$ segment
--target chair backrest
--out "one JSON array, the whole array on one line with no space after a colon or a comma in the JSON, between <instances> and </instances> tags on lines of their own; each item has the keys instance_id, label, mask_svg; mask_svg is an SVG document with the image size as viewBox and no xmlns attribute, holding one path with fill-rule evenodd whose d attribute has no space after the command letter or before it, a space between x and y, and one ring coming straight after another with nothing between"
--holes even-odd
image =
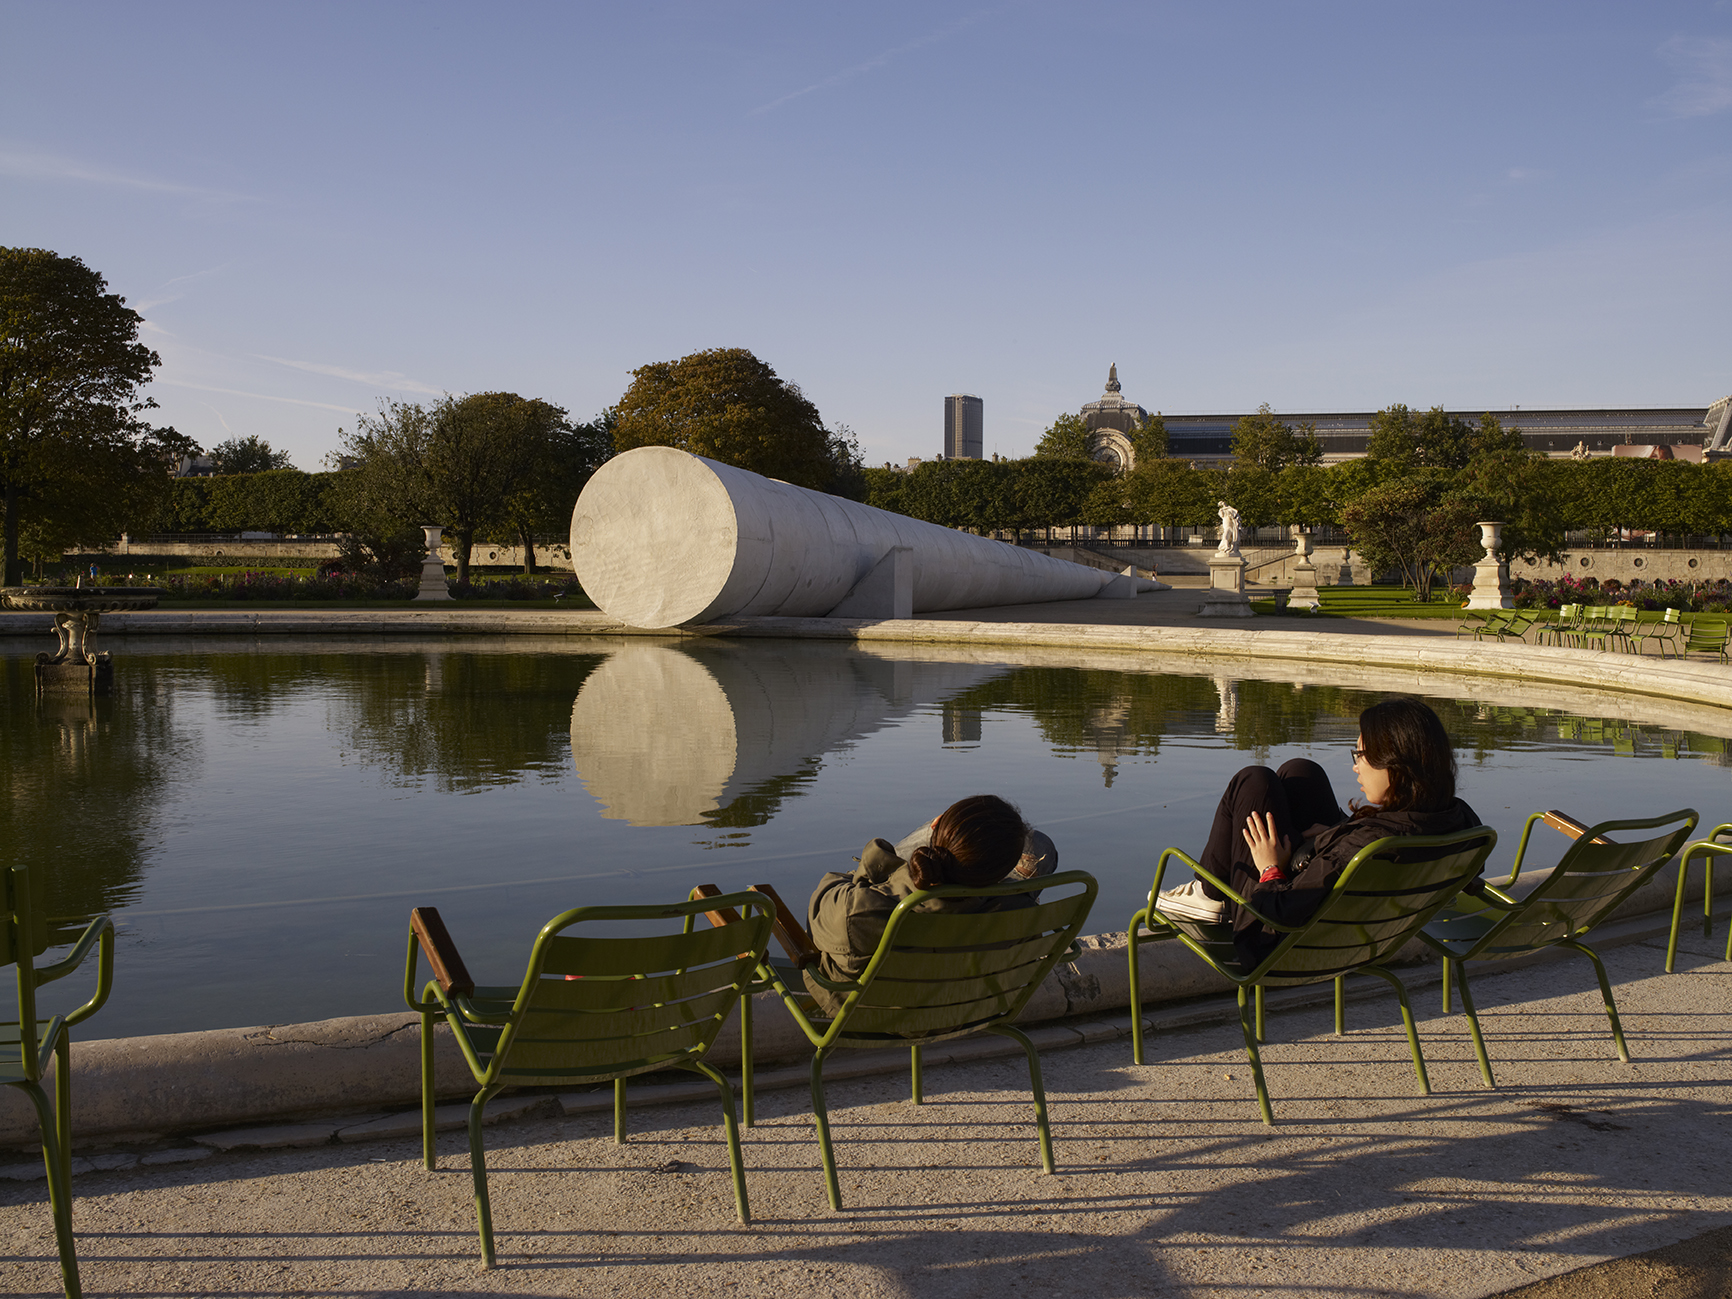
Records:
<instances>
[{"instance_id":1,"label":"chair backrest","mask_svg":"<svg viewBox=\"0 0 1732 1299\"><path fill-rule=\"evenodd\" d=\"M1685 651L1724 652L1728 634L1728 625L1724 622L1695 619L1688 626L1688 638Z\"/></svg>"},{"instance_id":2,"label":"chair backrest","mask_svg":"<svg viewBox=\"0 0 1732 1299\"><path fill-rule=\"evenodd\" d=\"M1664 623L1676 626L1682 624L1681 612L1677 608L1668 606L1664 611L1662 619Z\"/></svg>"},{"instance_id":3,"label":"chair backrest","mask_svg":"<svg viewBox=\"0 0 1732 1299\"><path fill-rule=\"evenodd\" d=\"M1014 881L977 889L946 887L912 893L891 914L878 949L835 1016L838 1041L850 1044L883 1043L887 1040L936 1040L973 1031L1014 1018L1082 931L1099 886L1087 872L1069 870L1039 880L1042 894L1074 890L1053 900L1013 910L964 913L918 910L924 899L1010 896L1030 891L1026 882Z\"/></svg>"},{"instance_id":4,"label":"chair backrest","mask_svg":"<svg viewBox=\"0 0 1732 1299\"><path fill-rule=\"evenodd\" d=\"M528 1085L615 1078L669 1066L707 1051L751 979L771 940L775 905L761 894L738 893L666 906L595 906L569 910L544 925L532 950L526 974L493 1051L485 1082L507 1081ZM685 922L706 910L723 907L739 909L742 921L721 927L643 935L592 936L584 929L623 928L626 921L663 920Z\"/></svg>"},{"instance_id":5,"label":"chair backrest","mask_svg":"<svg viewBox=\"0 0 1732 1299\"><path fill-rule=\"evenodd\" d=\"M1442 836L1387 837L1369 844L1354 856L1309 922L1299 932L1287 935L1250 977L1252 981L1272 985L1316 982L1391 959L1461 888L1478 877L1498 839L1494 828L1482 826Z\"/></svg>"},{"instance_id":6,"label":"chair backrest","mask_svg":"<svg viewBox=\"0 0 1732 1299\"><path fill-rule=\"evenodd\" d=\"M1699 819L1695 809L1684 809L1656 818L1604 822L1590 828L1571 844L1550 874L1460 957L1464 959L1496 959L1548 946L1587 931L1605 919L1620 903L1671 860L1688 839ZM1634 831L1638 833L1654 830L1660 833L1631 842L1616 842L1605 836Z\"/></svg>"}]
</instances>

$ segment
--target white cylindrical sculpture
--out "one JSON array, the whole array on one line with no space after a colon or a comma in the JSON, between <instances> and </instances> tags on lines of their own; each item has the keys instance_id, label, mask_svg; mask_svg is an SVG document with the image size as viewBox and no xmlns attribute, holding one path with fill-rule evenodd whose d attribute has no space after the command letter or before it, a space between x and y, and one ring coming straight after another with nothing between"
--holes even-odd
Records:
<instances>
[{"instance_id":1,"label":"white cylindrical sculpture","mask_svg":"<svg viewBox=\"0 0 1732 1299\"><path fill-rule=\"evenodd\" d=\"M668 447L642 447L612 458L592 477L574 507L570 536L575 576L600 610L634 627L658 629L734 616L907 616L911 613L1094 597L1116 575L792 485ZM900 581L905 598L911 568L911 607L889 611Z\"/></svg>"}]
</instances>

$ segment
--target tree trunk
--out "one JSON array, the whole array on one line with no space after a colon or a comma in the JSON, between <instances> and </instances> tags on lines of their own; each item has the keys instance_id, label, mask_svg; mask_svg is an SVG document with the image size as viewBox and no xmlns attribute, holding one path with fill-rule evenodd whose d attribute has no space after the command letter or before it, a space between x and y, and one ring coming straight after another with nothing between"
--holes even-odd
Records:
<instances>
[{"instance_id":1,"label":"tree trunk","mask_svg":"<svg viewBox=\"0 0 1732 1299\"><path fill-rule=\"evenodd\" d=\"M455 548L457 569L456 580L459 585L464 584L468 581L474 530L470 528L453 532L458 542Z\"/></svg>"},{"instance_id":2,"label":"tree trunk","mask_svg":"<svg viewBox=\"0 0 1732 1299\"><path fill-rule=\"evenodd\" d=\"M22 568L18 558L18 495L15 484L9 481L5 487L4 501L5 507L3 557L3 580L0 585L10 586L21 585L23 580Z\"/></svg>"},{"instance_id":3,"label":"tree trunk","mask_svg":"<svg viewBox=\"0 0 1732 1299\"><path fill-rule=\"evenodd\" d=\"M526 526L519 530L523 556L523 571L526 576L534 576L536 569L535 555L532 534Z\"/></svg>"}]
</instances>

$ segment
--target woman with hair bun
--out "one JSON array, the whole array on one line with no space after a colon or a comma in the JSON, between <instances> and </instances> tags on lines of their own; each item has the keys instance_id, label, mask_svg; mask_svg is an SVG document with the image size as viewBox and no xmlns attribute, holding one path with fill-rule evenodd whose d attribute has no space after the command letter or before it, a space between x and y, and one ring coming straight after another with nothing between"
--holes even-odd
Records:
<instances>
[{"instance_id":1,"label":"woman with hair bun","mask_svg":"<svg viewBox=\"0 0 1732 1299\"><path fill-rule=\"evenodd\" d=\"M1482 824L1471 807L1455 795L1456 764L1449 735L1433 710L1415 697L1394 697L1365 709L1359 716L1360 733L1353 751L1353 770L1365 800L1342 813L1324 768L1307 759L1293 759L1274 772L1263 766L1244 767L1233 777L1220 801L1200 864L1275 922L1297 926L1313 914L1356 852L1383 836L1446 835ZM1156 907L1169 918L1208 922L1231 921L1240 962L1248 973L1283 937L1199 877L1160 895Z\"/></svg>"},{"instance_id":2,"label":"woman with hair bun","mask_svg":"<svg viewBox=\"0 0 1732 1299\"><path fill-rule=\"evenodd\" d=\"M826 873L810 901L808 930L820 954L819 971L831 980L846 981L859 977L877 949L892 910L912 892L944 886L983 887L1015 876L1033 881L1056 869L1057 850L1045 834L1029 828L1016 808L998 796L980 794L962 800L896 845L878 837L865 846L852 873ZM931 898L919 904L918 910L968 914L1017 909L1037 904L1037 886L1031 892L982 898ZM814 984L807 985L823 1009L835 1010L843 999Z\"/></svg>"}]
</instances>

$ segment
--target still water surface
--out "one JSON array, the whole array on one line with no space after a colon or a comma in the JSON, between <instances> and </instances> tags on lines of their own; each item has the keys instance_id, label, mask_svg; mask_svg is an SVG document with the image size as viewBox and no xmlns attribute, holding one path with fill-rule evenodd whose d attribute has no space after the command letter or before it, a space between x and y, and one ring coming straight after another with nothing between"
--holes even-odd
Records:
<instances>
[{"instance_id":1,"label":"still water surface","mask_svg":"<svg viewBox=\"0 0 1732 1299\"><path fill-rule=\"evenodd\" d=\"M438 905L474 973L485 981L514 982L539 924L575 904L677 900L699 881L734 888L768 881L794 901L876 835L896 839L961 796L985 790L1007 795L1059 843L1062 867L1085 867L1102 881L1091 931L1120 930L1143 899L1160 848L1200 849L1219 790L1238 766L1310 755L1331 770L1342 802L1357 792L1349 767L1356 715L1381 689L1243 677L1294 675L1276 665L1186 675L1152 670L1178 661L1124 657L1081 668L923 646L867 652L829 643L518 640L488 642L119 642L112 700L38 703L21 645L4 659L8 708L0 739L8 797L0 859L47 877L48 911L59 918L111 910L120 929L116 993L83 1035L97 1037L305 1020L398 1009L409 907ZM1526 812L1559 806L1591 819L1697 807L1706 826L1731 816L1724 726L1661 710L1659 722L1585 697L1571 707L1528 706L1520 688L1458 681L1442 696L1423 688L1458 740L1463 794L1503 838L1495 862L1508 863Z\"/></svg>"}]
</instances>

